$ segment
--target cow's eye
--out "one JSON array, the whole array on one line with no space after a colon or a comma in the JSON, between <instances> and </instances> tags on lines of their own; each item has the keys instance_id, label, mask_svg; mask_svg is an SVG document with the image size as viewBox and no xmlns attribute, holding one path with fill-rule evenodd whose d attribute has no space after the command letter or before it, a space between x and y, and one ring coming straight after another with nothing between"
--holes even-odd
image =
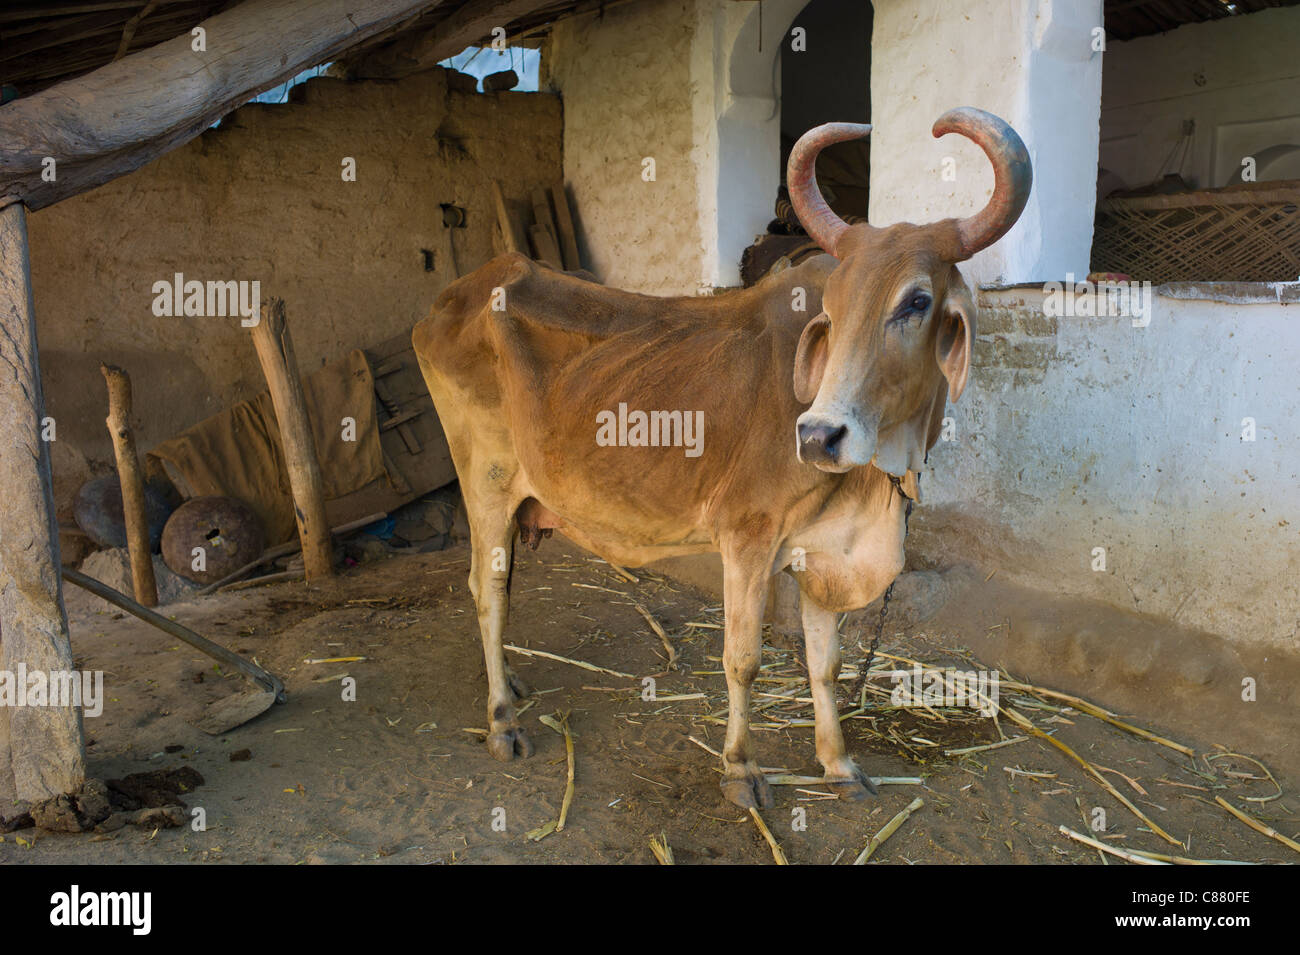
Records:
<instances>
[{"instance_id":1,"label":"cow's eye","mask_svg":"<svg viewBox=\"0 0 1300 955\"><path fill-rule=\"evenodd\" d=\"M932 301L931 297L924 293L918 293L912 297L909 303L909 309L914 312L919 313L925 312L929 307Z\"/></svg>"}]
</instances>

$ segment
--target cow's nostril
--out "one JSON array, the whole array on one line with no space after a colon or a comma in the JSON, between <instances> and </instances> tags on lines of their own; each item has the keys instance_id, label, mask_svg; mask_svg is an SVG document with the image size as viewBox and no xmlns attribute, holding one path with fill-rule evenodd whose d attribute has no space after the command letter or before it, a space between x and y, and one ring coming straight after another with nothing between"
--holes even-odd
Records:
<instances>
[{"instance_id":1,"label":"cow's nostril","mask_svg":"<svg viewBox=\"0 0 1300 955\"><path fill-rule=\"evenodd\" d=\"M802 458L809 463L835 463L839 456L841 443L847 433L847 427L843 425L834 426L821 423L805 423L798 426Z\"/></svg>"}]
</instances>

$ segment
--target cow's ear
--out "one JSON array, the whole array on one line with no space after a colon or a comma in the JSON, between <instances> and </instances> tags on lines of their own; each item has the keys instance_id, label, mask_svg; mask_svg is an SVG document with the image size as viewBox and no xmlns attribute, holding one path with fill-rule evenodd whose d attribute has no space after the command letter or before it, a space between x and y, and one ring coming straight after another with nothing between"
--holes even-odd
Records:
<instances>
[{"instance_id":1,"label":"cow's ear","mask_svg":"<svg viewBox=\"0 0 1300 955\"><path fill-rule=\"evenodd\" d=\"M940 324L936 340L936 358L948 385L948 400L956 402L964 390L968 377L975 332L976 310L972 294L954 266L943 308L939 315Z\"/></svg>"},{"instance_id":2,"label":"cow's ear","mask_svg":"<svg viewBox=\"0 0 1300 955\"><path fill-rule=\"evenodd\" d=\"M794 393L800 404L812 404L820 387L827 360L830 317L823 311L805 326L798 344L794 365Z\"/></svg>"}]
</instances>

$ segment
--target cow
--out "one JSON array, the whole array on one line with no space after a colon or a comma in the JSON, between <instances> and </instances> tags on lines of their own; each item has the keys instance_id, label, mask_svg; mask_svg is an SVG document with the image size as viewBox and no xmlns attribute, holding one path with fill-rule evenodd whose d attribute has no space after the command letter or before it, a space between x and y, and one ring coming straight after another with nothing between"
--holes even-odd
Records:
<instances>
[{"instance_id":1,"label":"cow","mask_svg":"<svg viewBox=\"0 0 1300 955\"><path fill-rule=\"evenodd\" d=\"M719 552L724 566L724 668L730 702L720 785L726 798L742 808L770 807L772 794L757 761L749 726L751 685L758 671L768 579L783 570L797 579L815 719L816 752L828 787L842 798L861 799L875 788L846 751L836 710L835 687L841 664L837 616L875 601L902 570L906 501L917 496L917 476L941 429L947 401L957 401L968 380L977 317L972 295L955 265L1004 236L1024 210L1033 177L1025 144L1006 122L981 110L960 107L941 116L932 134L960 133L981 147L993 165L996 185L988 205L970 217L882 228L844 222L829 208L815 182L814 163L824 146L869 135L870 125L832 122L805 133L791 152L786 179L793 206L806 231L825 253L742 290L704 297L653 297L612 289L540 266L518 254L502 255L447 287L412 333L415 352L447 437L468 514L472 549L469 585L477 610L488 679L488 750L500 761L531 755L533 746L516 719L514 702L528 692L506 663L502 646L515 541L533 545L556 530L607 561L631 567L674 555ZM681 440L677 422L697 424L694 449Z\"/></svg>"}]
</instances>

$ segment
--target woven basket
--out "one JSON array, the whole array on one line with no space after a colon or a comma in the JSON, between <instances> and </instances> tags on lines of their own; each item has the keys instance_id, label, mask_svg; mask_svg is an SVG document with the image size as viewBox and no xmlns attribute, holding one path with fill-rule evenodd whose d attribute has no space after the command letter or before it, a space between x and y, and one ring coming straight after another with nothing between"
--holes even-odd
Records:
<instances>
[{"instance_id":1,"label":"woven basket","mask_svg":"<svg viewBox=\"0 0 1300 955\"><path fill-rule=\"evenodd\" d=\"M1158 283L1192 281L1294 281L1300 277L1300 180L1248 184L1170 195L1105 199L1098 204L1091 258L1091 271L1127 273L1132 279Z\"/></svg>"}]
</instances>

